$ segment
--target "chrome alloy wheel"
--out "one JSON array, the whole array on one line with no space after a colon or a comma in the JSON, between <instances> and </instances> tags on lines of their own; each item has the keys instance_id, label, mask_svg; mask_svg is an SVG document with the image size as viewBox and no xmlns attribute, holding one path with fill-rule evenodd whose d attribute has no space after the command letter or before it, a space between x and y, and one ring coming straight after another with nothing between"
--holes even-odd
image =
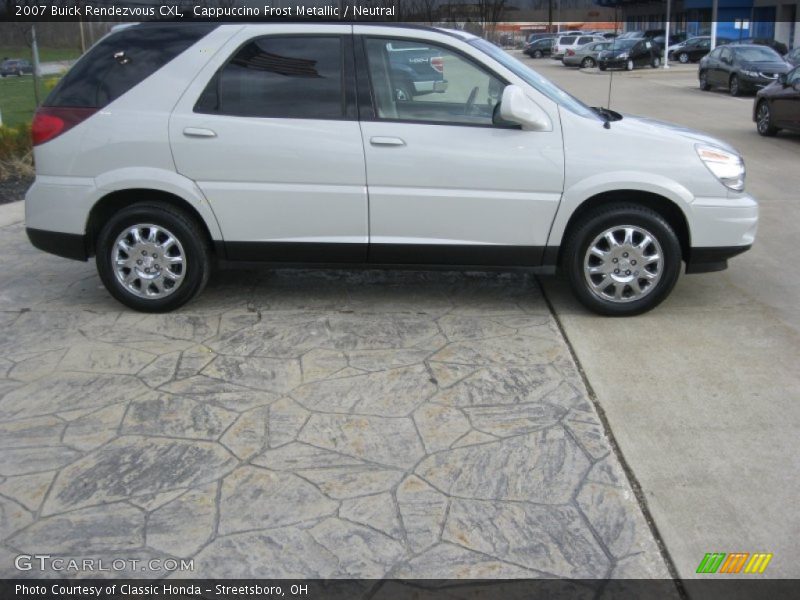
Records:
<instances>
[{"instance_id":1,"label":"chrome alloy wheel","mask_svg":"<svg viewBox=\"0 0 800 600\"><path fill-rule=\"evenodd\" d=\"M139 297L149 299L159 299L170 295L176 291L183 282L186 271L185 252L179 240L168 230L160 226L152 224L138 224L126 228L117 238L111 250L111 259L117 280L128 291Z\"/></svg>"},{"instance_id":2,"label":"chrome alloy wheel","mask_svg":"<svg viewBox=\"0 0 800 600\"><path fill-rule=\"evenodd\" d=\"M584 259L584 276L590 291L599 298L617 303L625 303L637 300L647 295L655 289L662 275L664 268L664 259L662 249L656 237L641 227L630 225L620 225L607 229L597 236L588 247Z\"/></svg>"}]
</instances>

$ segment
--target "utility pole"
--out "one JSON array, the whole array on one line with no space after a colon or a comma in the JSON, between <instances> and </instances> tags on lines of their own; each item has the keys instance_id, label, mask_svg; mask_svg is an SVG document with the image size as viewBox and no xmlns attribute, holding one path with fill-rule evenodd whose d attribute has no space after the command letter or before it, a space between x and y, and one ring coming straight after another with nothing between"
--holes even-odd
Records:
<instances>
[{"instance_id":1,"label":"utility pole","mask_svg":"<svg viewBox=\"0 0 800 600\"><path fill-rule=\"evenodd\" d=\"M669 69L668 56L670 41L669 34L670 36L670 20L671 4L671 0L667 0L666 9L665 34L665 41L663 61L663 69Z\"/></svg>"},{"instance_id":2,"label":"utility pole","mask_svg":"<svg viewBox=\"0 0 800 600\"><path fill-rule=\"evenodd\" d=\"M36 28L34 23L31 27L31 40L33 64L33 78L34 90L35 104L38 109L40 102L39 82L40 74L40 65L38 47L36 35Z\"/></svg>"},{"instance_id":3,"label":"utility pole","mask_svg":"<svg viewBox=\"0 0 800 600\"><path fill-rule=\"evenodd\" d=\"M716 47L717 41L717 32L718 10L718 0L712 0L712 11L711 34L711 48L712 52Z\"/></svg>"}]
</instances>

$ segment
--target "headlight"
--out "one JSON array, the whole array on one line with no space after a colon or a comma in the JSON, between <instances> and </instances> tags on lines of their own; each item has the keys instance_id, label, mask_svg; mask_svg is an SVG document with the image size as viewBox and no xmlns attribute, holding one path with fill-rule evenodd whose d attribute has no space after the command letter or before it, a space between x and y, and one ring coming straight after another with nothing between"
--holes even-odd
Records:
<instances>
[{"instance_id":1,"label":"headlight","mask_svg":"<svg viewBox=\"0 0 800 600\"><path fill-rule=\"evenodd\" d=\"M625 53L618 54L617 57L619 59L627 59L628 57L628 53L625 52Z\"/></svg>"},{"instance_id":2,"label":"headlight","mask_svg":"<svg viewBox=\"0 0 800 600\"><path fill-rule=\"evenodd\" d=\"M741 70L742 74L752 77L758 77L759 75L759 73L755 71L745 70Z\"/></svg>"},{"instance_id":3,"label":"headlight","mask_svg":"<svg viewBox=\"0 0 800 600\"><path fill-rule=\"evenodd\" d=\"M727 187L736 191L743 191L745 182L745 168L743 160L740 156L715 147L699 145L695 147L698 155L705 165L720 182Z\"/></svg>"}]
</instances>

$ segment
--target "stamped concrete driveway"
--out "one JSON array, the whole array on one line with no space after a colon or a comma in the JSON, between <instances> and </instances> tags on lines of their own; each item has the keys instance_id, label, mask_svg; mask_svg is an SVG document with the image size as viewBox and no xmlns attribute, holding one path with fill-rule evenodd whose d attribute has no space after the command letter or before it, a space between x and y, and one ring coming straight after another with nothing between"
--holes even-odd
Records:
<instances>
[{"instance_id":1,"label":"stamped concrete driveway","mask_svg":"<svg viewBox=\"0 0 800 600\"><path fill-rule=\"evenodd\" d=\"M37 572L16 573L12 558L19 553L130 559L181 557L195 559L190 577L625 577L667 576L666 567L627 480L612 451L574 363L533 278L524 275L393 272L240 271L218 274L200 300L171 315L142 315L122 309L101 287L92 265L49 257L28 245L21 222L0 227L0 525L2 576L42 576ZM120 575L161 576L165 573L122 571Z\"/></svg>"}]
</instances>

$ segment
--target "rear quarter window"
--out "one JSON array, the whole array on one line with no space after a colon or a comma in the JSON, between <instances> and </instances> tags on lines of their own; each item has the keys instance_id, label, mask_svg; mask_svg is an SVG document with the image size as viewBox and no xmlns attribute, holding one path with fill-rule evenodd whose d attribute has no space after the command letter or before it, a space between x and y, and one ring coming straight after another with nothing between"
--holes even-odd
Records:
<instances>
[{"instance_id":1,"label":"rear quarter window","mask_svg":"<svg viewBox=\"0 0 800 600\"><path fill-rule=\"evenodd\" d=\"M84 57L77 62L46 99L44 106L61 107L81 107L102 108L118 98L147 78L217 27L215 23L194 23L190 24L141 24L128 27L110 35L93 46Z\"/></svg>"},{"instance_id":2,"label":"rear quarter window","mask_svg":"<svg viewBox=\"0 0 800 600\"><path fill-rule=\"evenodd\" d=\"M558 43L562 45L570 45L574 43L576 38L573 36L566 36L568 37L564 37L560 38Z\"/></svg>"}]
</instances>

